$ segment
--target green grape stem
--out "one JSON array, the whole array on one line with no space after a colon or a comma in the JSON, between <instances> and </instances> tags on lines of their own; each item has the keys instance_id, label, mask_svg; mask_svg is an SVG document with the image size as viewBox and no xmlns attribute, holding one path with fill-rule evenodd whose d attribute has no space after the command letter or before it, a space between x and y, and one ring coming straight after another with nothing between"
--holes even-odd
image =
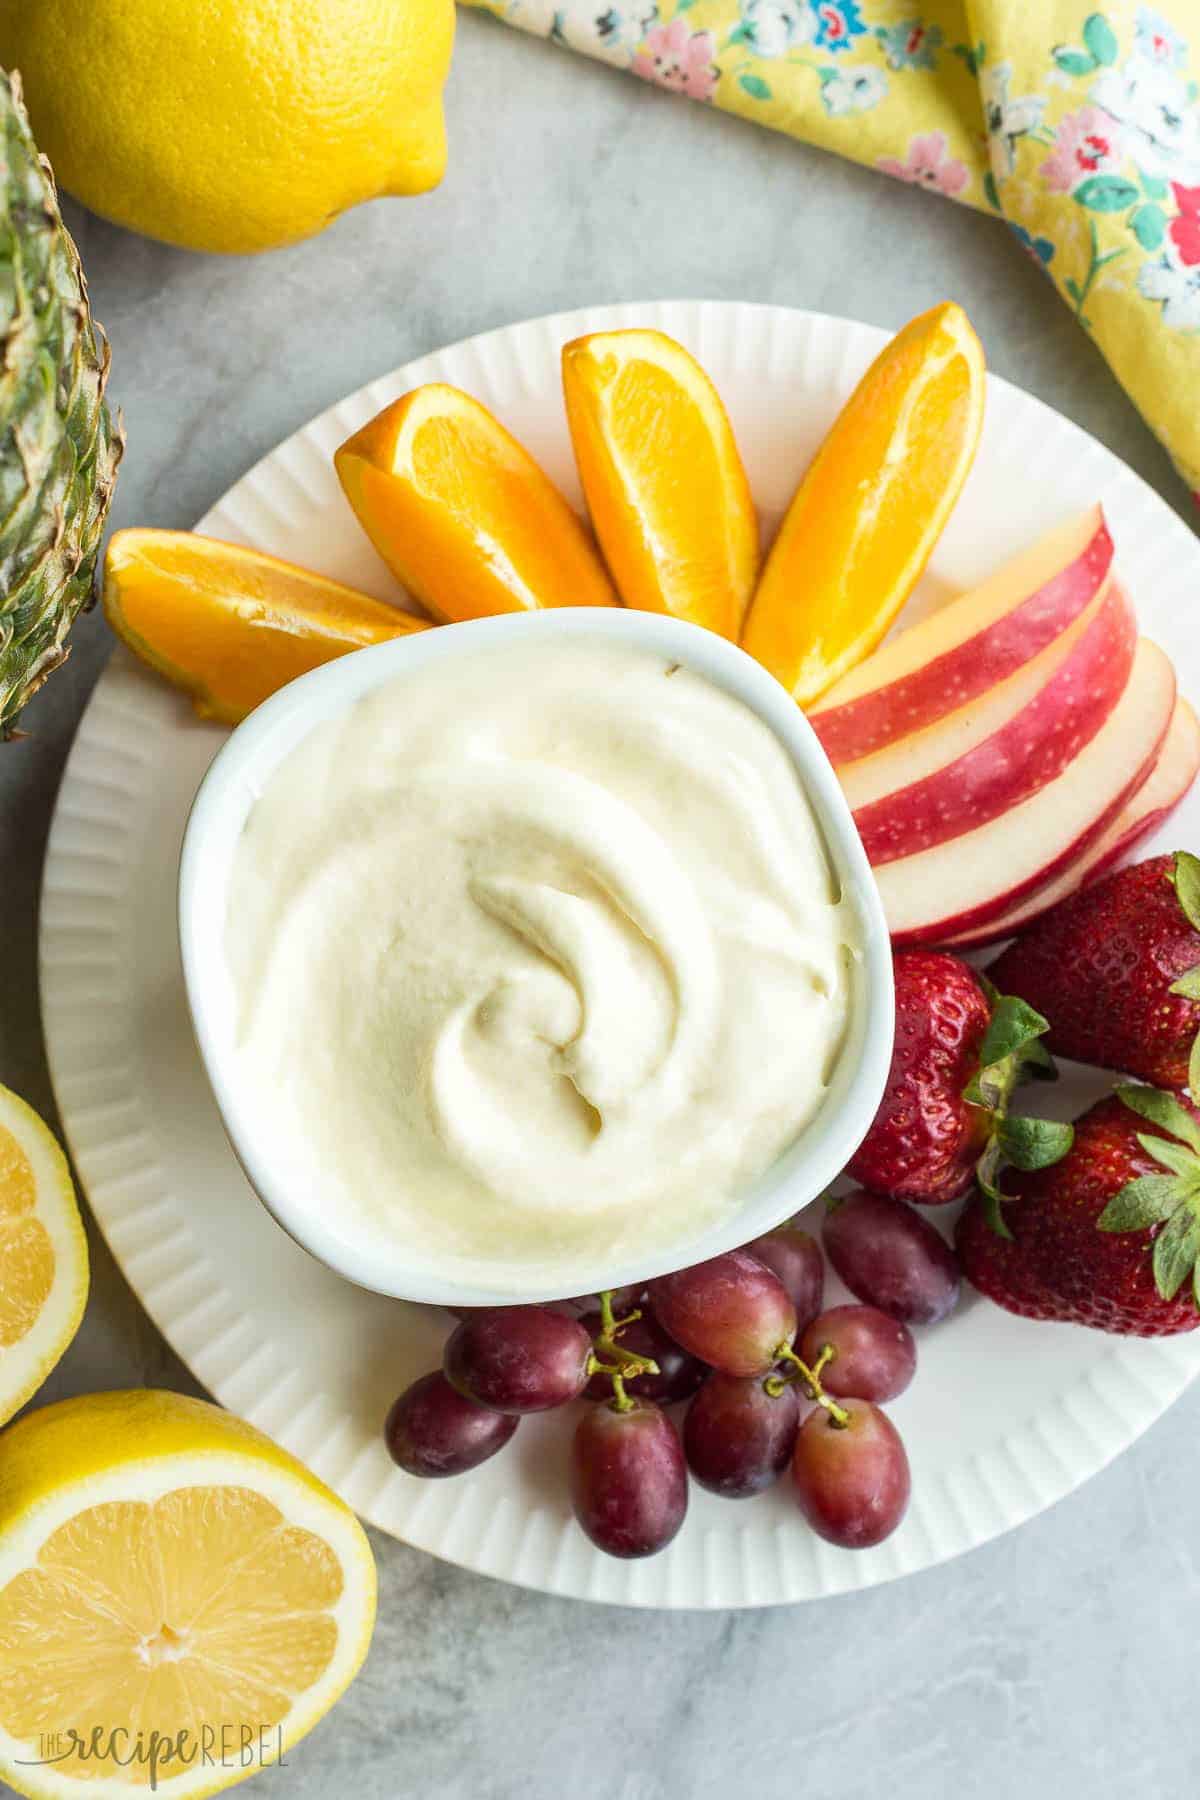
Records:
<instances>
[{"instance_id":1,"label":"green grape stem","mask_svg":"<svg viewBox=\"0 0 1200 1800\"><path fill-rule=\"evenodd\" d=\"M620 1332L642 1316L637 1308L620 1320L614 1318L611 1291L602 1291L599 1295L601 1319L600 1331L595 1340L595 1352L589 1357L588 1376L603 1372L610 1377L613 1389L612 1407L620 1413L633 1409L634 1402L626 1392L625 1381L644 1374L658 1375L660 1369L655 1361L624 1349L617 1340Z\"/></svg>"},{"instance_id":2,"label":"green grape stem","mask_svg":"<svg viewBox=\"0 0 1200 1800\"><path fill-rule=\"evenodd\" d=\"M802 1380L810 1398L827 1412L831 1422L837 1429L845 1429L850 1421L850 1415L825 1392L820 1379L821 1373L837 1353L831 1344L823 1345L818 1358L811 1368L802 1360L791 1345L785 1343L776 1350L775 1361L787 1361L795 1366L787 1375L774 1372L764 1380L765 1392L777 1398L790 1383Z\"/></svg>"}]
</instances>

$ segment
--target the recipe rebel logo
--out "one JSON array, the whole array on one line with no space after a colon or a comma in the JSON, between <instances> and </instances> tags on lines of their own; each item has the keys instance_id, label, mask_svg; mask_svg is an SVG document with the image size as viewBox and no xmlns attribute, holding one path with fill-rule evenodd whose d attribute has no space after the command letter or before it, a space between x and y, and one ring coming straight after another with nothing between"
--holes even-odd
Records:
<instances>
[{"instance_id":1,"label":"the recipe rebel logo","mask_svg":"<svg viewBox=\"0 0 1200 1800\"><path fill-rule=\"evenodd\" d=\"M159 1731L151 1726L134 1732L125 1727L93 1723L84 1728L62 1727L39 1734L36 1755L13 1760L21 1766L58 1766L71 1775L96 1778L133 1768L144 1770L148 1791L157 1792L160 1783L194 1767L217 1770L257 1770L273 1765L288 1766L283 1754L282 1727L254 1722L223 1722L219 1725L205 1724L195 1730Z\"/></svg>"}]
</instances>

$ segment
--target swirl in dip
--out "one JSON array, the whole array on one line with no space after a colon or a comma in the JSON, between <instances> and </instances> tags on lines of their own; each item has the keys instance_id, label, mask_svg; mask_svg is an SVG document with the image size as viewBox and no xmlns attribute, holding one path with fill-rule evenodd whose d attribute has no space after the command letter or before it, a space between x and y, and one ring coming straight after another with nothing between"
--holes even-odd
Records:
<instances>
[{"instance_id":1,"label":"swirl in dip","mask_svg":"<svg viewBox=\"0 0 1200 1800\"><path fill-rule=\"evenodd\" d=\"M316 1194L330 1223L342 1218L469 1282L525 1289L579 1255L648 1253L713 1221L801 1133L820 1105L845 1034L853 929L792 758L755 713L702 677L646 652L580 639L470 654L391 681L312 733L269 778L237 848L226 943L239 1003L238 1076L305 1190Z\"/></svg>"}]
</instances>

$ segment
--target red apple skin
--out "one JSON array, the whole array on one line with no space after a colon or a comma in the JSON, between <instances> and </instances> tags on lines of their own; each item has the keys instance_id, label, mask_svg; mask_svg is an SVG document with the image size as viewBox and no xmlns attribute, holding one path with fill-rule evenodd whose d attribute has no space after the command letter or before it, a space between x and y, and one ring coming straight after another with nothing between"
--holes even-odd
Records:
<instances>
[{"instance_id":1,"label":"red apple skin","mask_svg":"<svg viewBox=\"0 0 1200 1800\"><path fill-rule=\"evenodd\" d=\"M1167 733L1176 700L1175 674L1163 651L1147 640L1140 640L1126 692L1093 740L1055 781L979 829L878 869L877 877L894 948L943 943L995 920L1074 864L1118 816L1154 766Z\"/></svg>"},{"instance_id":2,"label":"red apple skin","mask_svg":"<svg viewBox=\"0 0 1200 1800\"><path fill-rule=\"evenodd\" d=\"M1136 616L1125 591L1113 583L1094 618L1059 668L1007 724L934 773L862 807L853 815L869 859L876 868L979 828L1056 779L1100 729L1126 689L1137 641Z\"/></svg>"},{"instance_id":3,"label":"red apple skin","mask_svg":"<svg viewBox=\"0 0 1200 1800\"><path fill-rule=\"evenodd\" d=\"M1067 561L1049 570L1033 591L1019 594L1012 607L927 662L839 704L835 686L808 719L834 765L857 760L963 706L1009 676L1053 641L1093 600L1111 570L1114 543L1098 506L1078 522ZM870 669L870 661L853 673L859 678ZM1070 535L1061 529L1051 536L1060 540Z\"/></svg>"},{"instance_id":4,"label":"red apple skin","mask_svg":"<svg viewBox=\"0 0 1200 1800\"><path fill-rule=\"evenodd\" d=\"M1029 899L978 929L947 940L947 946L959 950L995 943L1023 928L1067 896L1105 874L1171 815L1200 773L1200 724L1188 703L1180 697L1160 756L1144 783L1110 826L1064 874L1037 890Z\"/></svg>"}]
</instances>

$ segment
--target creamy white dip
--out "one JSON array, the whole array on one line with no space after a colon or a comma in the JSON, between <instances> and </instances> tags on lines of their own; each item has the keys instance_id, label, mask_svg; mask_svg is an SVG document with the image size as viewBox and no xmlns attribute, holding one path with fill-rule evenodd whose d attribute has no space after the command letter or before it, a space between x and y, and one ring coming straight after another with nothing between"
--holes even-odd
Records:
<instances>
[{"instance_id":1,"label":"creamy white dip","mask_svg":"<svg viewBox=\"0 0 1200 1800\"><path fill-rule=\"evenodd\" d=\"M579 1254L648 1252L711 1221L790 1144L819 1107L846 1031L852 928L794 764L768 726L705 679L648 653L581 640L455 658L387 684L311 734L276 770L253 809L236 856L226 943L240 1008L239 1076L260 1116L329 1219L407 1246L415 1259L494 1286L527 1286Z\"/></svg>"}]
</instances>

